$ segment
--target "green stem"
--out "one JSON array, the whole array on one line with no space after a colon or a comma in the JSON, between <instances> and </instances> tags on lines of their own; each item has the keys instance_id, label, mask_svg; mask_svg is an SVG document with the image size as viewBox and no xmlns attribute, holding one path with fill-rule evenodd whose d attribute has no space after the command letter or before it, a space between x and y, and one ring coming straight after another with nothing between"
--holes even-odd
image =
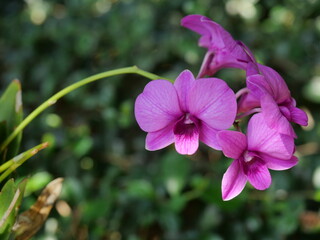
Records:
<instances>
[{"instance_id":1,"label":"green stem","mask_svg":"<svg viewBox=\"0 0 320 240\"><path fill-rule=\"evenodd\" d=\"M88 77L77 82L63 89L51 97L43 103L26 117L15 129L7 138L2 144L0 148L1 153L19 133L36 117L42 112L49 107L56 103L57 100L80 87L92 82L109 77L124 74L137 74L145 77L151 80L160 79L167 79L158 76L154 74L144 71L135 66L130 67L122 68L119 69L104 72Z\"/></svg>"}]
</instances>

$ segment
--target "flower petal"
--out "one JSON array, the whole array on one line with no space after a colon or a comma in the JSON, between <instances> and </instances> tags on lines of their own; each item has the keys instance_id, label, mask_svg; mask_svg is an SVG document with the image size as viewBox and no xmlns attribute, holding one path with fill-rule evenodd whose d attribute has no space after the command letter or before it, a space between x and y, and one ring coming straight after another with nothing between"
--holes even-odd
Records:
<instances>
[{"instance_id":1,"label":"flower petal","mask_svg":"<svg viewBox=\"0 0 320 240\"><path fill-rule=\"evenodd\" d=\"M243 133L234 131L224 130L219 132L218 131L217 138L219 143L225 156L230 157L228 158L238 159L247 148L247 139L245 135Z\"/></svg>"},{"instance_id":2,"label":"flower petal","mask_svg":"<svg viewBox=\"0 0 320 240\"><path fill-rule=\"evenodd\" d=\"M193 74L188 70L186 70L182 72L175 81L174 86L177 92L179 100L181 110L185 112L187 112L189 111L188 106L188 99L190 91L191 88L195 81Z\"/></svg>"},{"instance_id":3,"label":"flower petal","mask_svg":"<svg viewBox=\"0 0 320 240\"><path fill-rule=\"evenodd\" d=\"M190 113L194 116L203 121L211 127L218 130L226 129L230 127L233 123L235 119L237 108L236 99L234 93L223 80L214 78L197 79L190 92L189 99L189 105Z\"/></svg>"},{"instance_id":4,"label":"flower petal","mask_svg":"<svg viewBox=\"0 0 320 240\"><path fill-rule=\"evenodd\" d=\"M239 160L235 159L229 167L223 176L222 183L222 197L224 201L230 200L240 194L244 188L247 181L247 178L243 171L243 169Z\"/></svg>"},{"instance_id":5,"label":"flower petal","mask_svg":"<svg viewBox=\"0 0 320 240\"><path fill-rule=\"evenodd\" d=\"M247 170L246 175L247 173L248 180L253 187L259 190L264 190L268 188L270 186L271 182L271 176L267 167L266 164L265 164L261 161L254 159L252 162L251 161L247 167Z\"/></svg>"},{"instance_id":6,"label":"flower petal","mask_svg":"<svg viewBox=\"0 0 320 240\"><path fill-rule=\"evenodd\" d=\"M239 101L238 104L238 113L244 113L252 109L260 106L260 100L250 93L246 93L241 96Z\"/></svg>"},{"instance_id":7,"label":"flower petal","mask_svg":"<svg viewBox=\"0 0 320 240\"><path fill-rule=\"evenodd\" d=\"M246 53L246 54L249 59L248 58L248 63L256 63L255 57L254 56L250 49L241 41L237 41L238 45L242 47L242 48Z\"/></svg>"},{"instance_id":8,"label":"flower petal","mask_svg":"<svg viewBox=\"0 0 320 240\"><path fill-rule=\"evenodd\" d=\"M265 161L266 165L269 169L276 170L285 170L290 168L294 166L298 163L298 158L294 156L293 156L289 159L282 159L271 157L270 156L265 154L261 154L261 158Z\"/></svg>"},{"instance_id":9,"label":"flower petal","mask_svg":"<svg viewBox=\"0 0 320 240\"><path fill-rule=\"evenodd\" d=\"M147 150L152 151L158 150L166 147L174 142L174 137L173 130L174 124L170 124L164 128L155 132L151 132L147 134L146 141L146 148Z\"/></svg>"},{"instance_id":10,"label":"flower petal","mask_svg":"<svg viewBox=\"0 0 320 240\"><path fill-rule=\"evenodd\" d=\"M265 94L261 99L261 106L262 112L266 122L270 128L271 128L282 134L288 135L292 137L296 136L293 129L291 124L288 119L284 116L279 107L275 101L269 94Z\"/></svg>"},{"instance_id":11,"label":"flower petal","mask_svg":"<svg viewBox=\"0 0 320 240\"><path fill-rule=\"evenodd\" d=\"M308 117L306 113L302 110L296 107L292 107L291 109L290 107L291 121L293 122L303 126L307 126L308 124Z\"/></svg>"},{"instance_id":12,"label":"flower petal","mask_svg":"<svg viewBox=\"0 0 320 240\"><path fill-rule=\"evenodd\" d=\"M264 153L276 158L284 159L288 159L292 157L294 149L294 139L287 135L279 134L276 130L269 128L264 119L264 115L261 113L253 115L248 123L247 136L248 146L248 150L253 151Z\"/></svg>"},{"instance_id":13,"label":"flower petal","mask_svg":"<svg viewBox=\"0 0 320 240\"><path fill-rule=\"evenodd\" d=\"M261 65L263 64L258 64L260 70L262 75L264 75L267 82L272 92L272 94L271 94L278 104L279 103L283 102L286 100L291 98L290 92L287 85L282 77L273 69L267 66Z\"/></svg>"},{"instance_id":14,"label":"flower petal","mask_svg":"<svg viewBox=\"0 0 320 240\"><path fill-rule=\"evenodd\" d=\"M209 33L205 27L203 27L203 20L211 20L205 16L193 14L195 15L189 15L183 18L182 17L181 24L182 26L187 28L202 35L209 34Z\"/></svg>"},{"instance_id":15,"label":"flower petal","mask_svg":"<svg viewBox=\"0 0 320 240\"><path fill-rule=\"evenodd\" d=\"M221 150L221 148L218 142L217 138L217 134L219 131L208 126L205 122L201 122L200 129L200 135L199 137L200 141L201 141L210 147L217 150Z\"/></svg>"},{"instance_id":16,"label":"flower petal","mask_svg":"<svg viewBox=\"0 0 320 240\"><path fill-rule=\"evenodd\" d=\"M265 77L262 75L258 74L254 74L254 75L247 76L246 80L247 88L250 89L250 94L251 94L258 99L259 99L266 94L271 94L271 91L268 84L265 80Z\"/></svg>"},{"instance_id":17,"label":"flower petal","mask_svg":"<svg viewBox=\"0 0 320 240\"><path fill-rule=\"evenodd\" d=\"M174 122L181 117L182 113L179 105L178 96L174 87L169 81L163 80L155 80L148 83L141 94L137 98L135 104L135 116L138 123L142 130L148 132L152 132L157 131L165 127L174 121Z\"/></svg>"},{"instance_id":18,"label":"flower petal","mask_svg":"<svg viewBox=\"0 0 320 240\"><path fill-rule=\"evenodd\" d=\"M195 123L189 124L185 124L184 121L185 119L183 118L176 123L174 127L174 138L176 151L181 154L185 154L190 155L194 154L198 148L199 144L199 130L196 124Z\"/></svg>"}]
</instances>

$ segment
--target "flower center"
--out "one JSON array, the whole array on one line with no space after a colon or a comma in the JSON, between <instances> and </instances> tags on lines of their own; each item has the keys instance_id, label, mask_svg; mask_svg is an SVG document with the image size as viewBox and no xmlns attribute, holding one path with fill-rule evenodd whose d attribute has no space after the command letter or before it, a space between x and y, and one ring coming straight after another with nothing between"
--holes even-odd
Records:
<instances>
[{"instance_id":1,"label":"flower center","mask_svg":"<svg viewBox=\"0 0 320 240\"><path fill-rule=\"evenodd\" d=\"M184 117L183 123L186 124L194 124L194 123L190 118L190 113L186 113Z\"/></svg>"},{"instance_id":2,"label":"flower center","mask_svg":"<svg viewBox=\"0 0 320 240\"><path fill-rule=\"evenodd\" d=\"M174 127L174 134L177 135L189 135L189 136L194 134L194 131L198 131L196 120L190 113L185 113L177 122Z\"/></svg>"},{"instance_id":3,"label":"flower center","mask_svg":"<svg viewBox=\"0 0 320 240\"><path fill-rule=\"evenodd\" d=\"M243 154L244 161L247 163L251 162L254 158L255 156L255 155L248 151L244 151L246 152Z\"/></svg>"}]
</instances>

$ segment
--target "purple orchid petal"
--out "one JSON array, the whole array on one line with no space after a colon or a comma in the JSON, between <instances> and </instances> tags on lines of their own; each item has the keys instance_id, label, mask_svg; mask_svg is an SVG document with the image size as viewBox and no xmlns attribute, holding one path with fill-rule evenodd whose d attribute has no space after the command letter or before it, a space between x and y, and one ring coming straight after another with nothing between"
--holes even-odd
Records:
<instances>
[{"instance_id":1,"label":"purple orchid petal","mask_svg":"<svg viewBox=\"0 0 320 240\"><path fill-rule=\"evenodd\" d=\"M190 90L193 85L195 81L193 74L188 70L186 70L182 72L175 81L174 86L177 92L179 99L180 106L182 111L185 112L189 112L188 101Z\"/></svg>"},{"instance_id":2,"label":"purple orchid petal","mask_svg":"<svg viewBox=\"0 0 320 240\"><path fill-rule=\"evenodd\" d=\"M195 83L190 92L189 105L190 112L192 115L205 122L211 127L218 130L227 129L233 124L236 114L237 107L236 102L235 95L225 82L220 79L214 78L208 78L204 79L199 79L195 81Z\"/></svg>"},{"instance_id":3,"label":"purple orchid petal","mask_svg":"<svg viewBox=\"0 0 320 240\"><path fill-rule=\"evenodd\" d=\"M258 66L255 62L249 62L247 66L246 73L247 77L250 76L260 74L260 72Z\"/></svg>"},{"instance_id":4,"label":"purple orchid petal","mask_svg":"<svg viewBox=\"0 0 320 240\"><path fill-rule=\"evenodd\" d=\"M162 129L155 132L151 132L147 134L146 141L146 149L150 151L153 151L161 149L166 147L174 142L174 135L173 130L174 124L170 124Z\"/></svg>"},{"instance_id":5,"label":"purple orchid petal","mask_svg":"<svg viewBox=\"0 0 320 240\"><path fill-rule=\"evenodd\" d=\"M210 49L219 49L227 47L228 48L233 48L236 43L236 42L232 37L222 26L215 22L207 18L203 18L202 20L203 26L210 34L211 44L209 48Z\"/></svg>"},{"instance_id":6,"label":"purple orchid petal","mask_svg":"<svg viewBox=\"0 0 320 240\"><path fill-rule=\"evenodd\" d=\"M200 129L200 135L199 137L200 141L201 141L210 147L217 150L221 150L221 148L218 142L217 137L218 130L214 129L209 126L204 122L201 122Z\"/></svg>"},{"instance_id":7,"label":"purple orchid petal","mask_svg":"<svg viewBox=\"0 0 320 240\"><path fill-rule=\"evenodd\" d=\"M217 138L220 145L225 156L230 157L228 158L238 159L247 148L247 139L245 135L243 133L234 131L224 130L225 131L221 131L217 134Z\"/></svg>"},{"instance_id":8,"label":"purple orchid petal","mask_svg":"<svg viewBox=\"0 0 320 240\"><path fill-rule=\"evenodd\" d=\"M203 24L203 20L210 20L210 19L204 16L198 15L188 15L181 20L181 25L201 35L203 35L202 36L199 41L199 46L207 48L211 47L210 46L210 41L211 43L210 37L210 33L207 29Z\"/></svg>"},{"instance_id":9,"label":"purple orchid petal","mask_svg":"<svg viewBox=\"0 0 320 240\"><path fill-rule=\"evenodd\" d=\"M270 128L271 128L282 134L288 135L289 136L294 137L296 136L293 129L291 124L284 114L282 113L285 113L285 109L281 110L277 104L274 100L269 94L265 94L261 99L261 106L262 112L266 122Z\"/></svg>"},{"instance_id":10,"label":"purple orchid petal","mask_svg":"<svg viewBox=\"0 0 320 240\"><path fill-rule=\"evenodd\" d=\"M246 81L247 87L250 91L250 95L251 94L258 99L267 94L271 94L271 91L268 84L265 80L265 78L264 76L259 74L257 74L253 75L247 76Z\"/></svg>"},{"instance_id":11,"label":"purple orchid petal","mask_svg":"<svg viewBox=\"0 0 320 240\"><path fill-rule=\"evenodd\" d=\"M183 18L181 22L181 25L191 30L196 32L201 35L199 42L199 46L207 48L208 52L205 57L200 71L197 77L202 77L206 75L213 75L217 71L222 68L226 68L227 67L244 69L245 71L248 62L255 61L253 55L247 46L245 46L242 42L234 40L230 33L225 30L222 26L206 17L199 15L190 15Z\"/></svg>"},{"instance_id":12,"label":"purple orchid petal","mask_svg":"<svg viewBox=\"0 0 320 240\"><path fill-rule=\"evenodd\" d=\"M308 117L306 113L302 110L296 107L291 107L290 110L291 117L291 121L298 124L303 126L307 126L308 124Z\"/></svg>"},{"instance_id":13,"label":"purple orchid petal","mask_svg":"<svg viewBox=\"0 0 320 240\"><path fill-rule=\"evenodd\" d=\"M242 95L238 103L238 113L244 113L251 110L252 109L258 107L260 107L260 102L259 98L257 98L253 95L249 93L246 93Z\"/></svg>"},{"instance_id":14,"label":"purple orchid petal","mask_svg":"<svg viewBox=\"0 0 320 240\"><path fill-rule=\"evenodd\" d=\"M238 45L242 47L241 48L245 51L247 56L249 59L248 58L248 63L256 63L255 57L254 56L250 49L241 41L237 41Z\"/></svg>"},{"instance_id":15,"label":"purple orchid petal","mask_svg":"<svg viewBox=\"0 0 320 240\"><path fill-rule=\"evenodd\" d=\"M273 157L281 159L287 159L291 158L294 151L294 139L287 135L279 134L276 130L269 128L264 119L264 116L261 112L252 116L248 124L247 135L248 146L248 150L258 152L265 153Z\"/></svg>"},{"instance_id":16,"label":"purple orchid petal","mask_svg":"<svg viewBox=\"0 0 320 240\"><path fill-rule=\"evenodd\" d=\"M289 159L281 159L268 156L270 155L265 154L261 154L261 156L260 157L265 161L266 165L269 169L276 170L285 170L290 168L294 166L298 163L298 158L294 156L293 156Z\"/></svg>"},{"instance_id":17,"label":"purple orchid petal","mask_svg":"<svg viewBox=\"0 0 320 240\"><path fill-rule=\"evenodd\" d=\"M144 89L143 93L138 96L135 103L135 116L138 123L142 130L149 132L154 132L164 128L172 122L174 122L183 114L180 109L178 97L177 93L173 85L169 81L163 80L155 80L148 83Z\"/></svg>"},{"instance_id":18,"label":"purple orchid petal","mask_svg":"<svg viewBox=\"0 0 320 240\"><path fill-rule=\"evenodd\" d=\"M215 54L214 52L210 51L208 51L205 56L201 65L200 71L199 72L197 78L201 78L207 75L209 76L214 74L215 72L215 70L211 70L210 67L210 66L213 61Z\"/></svg>"},{"instance_id":19,"label":"purple orchid petal","mask_svg":"<svg viewBox=\"0 0 320 240\"><path fill-rule=\"evenodd\" d=\"M198 148L199 144L199 129L196 123L192 121L194 119L189 119L181 118L175 125L173 130L174 134L175 147L178 153L183 154L191 155L195 153Z\"/></svg>"},{"instance_id":20,"label":"purple orchid petal","mask_svg":"<svg viewBox=\"0 0 320 240\"><path fill-rule=\"evenodd\" d=\"M247 173L248 180L253 187L259 190L264 190L268 188L270 186L271 182L271 176L269 171L267 167L263 162L256 159L254 159L251 164L251 161L247 167L247 170L246 175Z\"/></svg>"},{"instance_id":21,"label":"purple orchid petal","mask_svg":"<svg viewBox=\"0 0 320 240\"><path fill-rule=\"evenodd\" d=\"M240 194L244 188L247 181L247 178L243 171L243 169L241 165L241 162L237 159L235 159L231 164L223 176L222 183L222 197L224 201L230 200Z\"/></svg>"},{"instance_id":22,"label":"purple orchid petal","mask_svg":"<svg viewBox=\"0 0 320 240\"><path fill-rule=\"evenodd\" d=\"M264 75L266 80L268 83L272 92L272 96L276 101L277 103L281 103L285 101L286 100L291 98L290 93L290 92L287 85L283 79L276 71L269 67L259 64L258 65L262 75Z\"/></svg>"},{"instance_id":23,"label":"purple orchid petal","mask_svg":"<svg viewBox=\"0 0 320 240\"><path fill-rule=\"evenodd\" d=\"M216 51L214 57L211 62L209 66L210 66L211 75L219 70L223 68L239 68L245 70L248 63L244 60L240 61L242 56L244 58L243 54L245 54L245 53L242 48L242 54L240 53L241 49L237 48L234 49L237 49L237 52L221 51Z\"/></svg>"}]
</instances>

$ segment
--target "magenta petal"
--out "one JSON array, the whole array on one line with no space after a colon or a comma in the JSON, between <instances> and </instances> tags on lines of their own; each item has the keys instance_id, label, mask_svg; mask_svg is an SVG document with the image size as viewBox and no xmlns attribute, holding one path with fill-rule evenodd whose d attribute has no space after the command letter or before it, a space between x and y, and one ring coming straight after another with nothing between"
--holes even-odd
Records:
<instances>
[{"instance_id":1,"label":"magenta petal","mask_svg":"<svg viewBox=\"0 0 320 240\"><path fill-rule=\"evenodd\" d=\"M238 159L247 148L247 139L245 135L243 133L234 131L224 130L219 132L217 136L218 140L219 143L225 156L230 157L228 158Z\"/></svg>"},{"instance_id":2,"label":"magenta petal","mask_svg":"<svg viewBox=\"0 0 320 240\"><path fill-rule=\"evenodd\" d=\"M269 169L276 170L285 170L290 168L294 166L298 163L298 158L294 156L293 156L289 159L282 159L271 157L267 155L261 155L261 158L265 161L266 165Z\"/></svg>"},{"instance_id":3,"label":"magenta petal","mask_svg":"<svg viewBox=\"0 0 320 240\"><path fill-rule=\"evenodd\" d=\"M247 178L243 171L243 169L239 160L235 159L229 167L223 176L222 183L222 197L224 201L230 200L240 194L244 188L247 180Z\"/></svg>"},{"instance_id":4,"label":"magenta petal","mask_svg":"<svg viewBox=\"0 0 320 240\"><path fill-rule=\"evenodd\" d=\"M283 102L286 100L290 98L291 98L290 93L290 92L287 85L283 79L276 71L269 67L259 64L258 65L262 75L264 75L272 92L272 94L271 94L278 104L279 103Z\"/></svg>"},{"instance_id":5,"label":"magenta petal","mask_svg":"<svg viewBox=\"0 0 320 240\"><path fill-rule=\"evenodd\" d=\"M259 161L254 159L253 162L248 164L247 169L247 174L248 180L253 187L259 190L264 190L268 188L270 186L271 182L271 176L267 167L263 162Z\"/></svg>"},{"instance_id":6,"label":"magenta petal","mask_svg":"<svg viewBox=\"0 0 320 240\"><path fill-rule=\"evenodd\" d=\"M259 74L254 74L256 75L251 75L246 78L246 80L247 88L250 89L250 94L254 95L257 99L259 99L266 94L270 94L271 91L266 81L265 82L265 77Z\"/></svg>"},{"instance_id":7,"label":"magenta petal","mask_svg":"<svg viewBox=\"0 0 320 240\"><path fill-rule=\"evenodd\" d=\"M306 113L302 110L298 108L294 107L293 107L291 108L290 109L291 118L292 122L293 122L303 126L307 126L308 124L308 118Z\"/></svg>"},{"instance_id":8,"label":"magenta petal","mask_svg":"<svg viewBox=\"0 0 320 240\"><path fill-rule=\"evenodd\" d=\"M210 64L209 69L210 69L210 73L214 73L217 71L222 68L239 68L245 70L247 65L247 62L241 61L237 58L239 54L242 55L239 53L235 53L235 56L232 52L224 51L218 51L218 49L215 53L214 57Z\"/></svg>"},{"instance_id":9,"label":"magenta petal","mask_svg":"<svg viewBox=\"0 0 320 240\"><path fill-rule=\"evenodd\" d=\"M243 113L248 111L254 108L259 107L260 107L260 100L250 93L247 93L242 95L238 103L238 113Z\"/></svg>"},{"instance_id":10,"label":"magenta petal","mask_svg":"<svg viewBox=\"0 0 320 240\"><path fill-rule=\"evenodd\" d=\"M182 17L181 24L182 26L187 28L199 34L204 35L209 34L209 31L205 28L203 24L203 20L210 20L210 19L204 16L200 15L189 15L183 18Z\"/></svg>"},{"instance_id":11,"label":"magenta petal","mask_svg":"<svg viewBox=\"0 0 320 240\"><path fill-rule=\"evenodd\" d=\"M254 56L250 49L242 42L241 41L237 41L239 46L243 47L242 48L246 53L249 59L248 60L248 64L250 63L256 63L255 57ZM253 64L255 65L257 64ZM257 66L256 67L257 69Z\"/></svg>"},{"instance_id":12,"label":"magenta petal","mask_svg":"<svg viewBox=\"0 0 320 240\"><path fill-rule=\"evenodd\" d=\"M205 56L201 65L201 67L197 77L198 78L205 77L203 76L207 75L209 76L214 74L217 69L210 69L210 65L213 61L215 54L214 52L210 51L208 51Z\"/></svg>"},{"instance_id":13,"label":"magenta petal","mask_svg":"<svg viewBox=\"0 0 320 240\"><path fill-rule=\"evenodd\" d=\"M180 106L182 111L187 112L188 112L188 101L190 90L193 85L195 81L193 74L188 70L186 70L182 72L175 81L174 86L177 92L179 99Z\"/></svg>"},{"instance_id":14,"label":"magenta petal","mask_svg":"<svg viewBox=\"0 0 320 240\"><path fill-rule=\"evenodd\" d=\"M175 125L171 124L168 126L167 126L164 128L155 132L151 132L147 134L146 141L146 149L150 151L158 150L166 147L174 142L173 126Z\"/></svg>"},{"instance_id":15,"label":"magenta petal","mask_svg":"<svg viewBox=\"0 0 320 240\"><path fill-rule=\"evenodd\" d=\"M237 108L236 100L235 95L225 82L220 79L214 78L208 78L204 79L200 79L196 80L190 92L189 105L190 113L194 116L208 124L211 127L218 130L226 129L230 127L233 123L235 119Z\"/></svg>"},{"instance_id":16,"label":"magenta petal","mask_svg":"<svg viewBox=\"0 0 320 240\"><path fill-rule=\"evenodd\" d=\"M181 119L175 124L174 129L175 148L178 153L183 154L191 155L195 153L198 148L199 144L199 130L196 124L195 123L189 124L185 124L185 119Z\"/></svg>"},{"instance_id":17,"label":"magenta petal","mask_svg":"<svg viewBox=\"0 0 320 240\"><path fill-rule=\"evenodd\" d=\"M178 96L174 87L169 81L163 80L155 80L148 83L141 94L137 98L135 104L135 116L138 123L142 130L148 132L152 132L157 131L165 127L171 123L176 121L182 114L181 110L179 105Z\"/></svg>"},{"instance_id":18,"label":"magenta petal","mask_svg":"<svg viewBox=\"0 0 320 240\"><path fill-rule=\"evenodd\" d=\"M260 72L258 66L255 62L249 62L247 66L246 73L247 76L250 76L260 74Z\"/></svg>"},{"instance_id":19,"label":"magenta petal","mask_svg":"<svg viewBox=\"0 0 320 240\"><path fill-rule=\"evenodd\" d=\"M218 134L219 130L214 129L208 126L205 122L201 122L200 133L199 139L204 143L210 147L217 150L221 150L221 148L218 142L217 137L217 132Z\"/></svg>"},{"instance_id":20,"label":"magenta petal","mask_svg":"<svg viewBox=\"0 0 320 240\"><path fill-rule=\"evenodd\" d=\"M290 122L289 121L281 111L279 107L272 97L268 94L265 94L261 99L261 107L265 120L269 127L273 129L282 134L288 135L294 137L295 135L294 131Z\"/></svg>"},{"instance_id":21,"label":"magenta petal","mask_svg":"<svg viewBox=\"0 0 320 240\"><path fill-rule=\"evenodd\" d=\"M261 113L253 115L248 123L247 136L248 146L248 150L253 151L264 153L276 158L284 159L288 159L292 156L294 149L294 139L287 135L280 134L275 130L270 128L266 123L264 119L264 115Z\"/></svg>"}]
</instances>

